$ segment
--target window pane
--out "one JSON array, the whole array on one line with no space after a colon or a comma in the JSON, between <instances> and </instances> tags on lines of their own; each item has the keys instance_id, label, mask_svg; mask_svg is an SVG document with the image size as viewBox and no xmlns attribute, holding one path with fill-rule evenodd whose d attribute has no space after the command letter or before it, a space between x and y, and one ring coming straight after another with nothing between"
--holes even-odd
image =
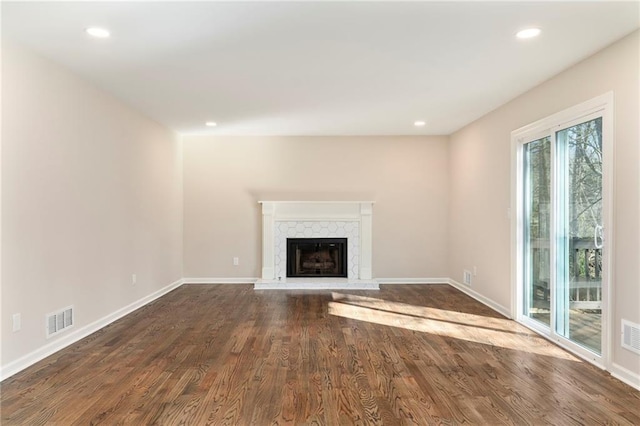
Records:
<instances>
[{"instance_id":1,"label":"window pane","mask_svg":"<svg viewBox=\"0 0 640 426\"><path fill-rule=\"evenodd\" d=\"M525 285L524 310L525 315L546 325L550 326L550 262L551 202L551 145L549 136L524 145L524 244L524 281Z\"/></svg>"},{"instance_id":2,"label":"window pane","mask_svg":"<svg viewBox=\"0 0 640 426\"><path fill-rule=\"evenodd\" d=\"M558 243L558 279L556 332L580 345L600 354L601 350L602 254L601 240L602 220L602 119L598 118L566 129L556 133L558 160L558 235L562 236Z\"/></svg>"}]
</instances>

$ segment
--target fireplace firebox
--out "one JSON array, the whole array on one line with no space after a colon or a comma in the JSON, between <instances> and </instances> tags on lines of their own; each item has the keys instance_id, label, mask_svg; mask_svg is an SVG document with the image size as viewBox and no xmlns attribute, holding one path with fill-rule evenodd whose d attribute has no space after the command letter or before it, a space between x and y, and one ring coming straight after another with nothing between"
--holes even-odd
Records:
<instances>
[{"instance_id":1,"label":"fireplace firebox","mask_svg":"<svg viewBox=\"0 0 640 426\"><path fill-rule=\"evenodd\" d=\"M347 238L287 238L287 277L338 277L347 278Z\"/></svg>"}]
</instances>

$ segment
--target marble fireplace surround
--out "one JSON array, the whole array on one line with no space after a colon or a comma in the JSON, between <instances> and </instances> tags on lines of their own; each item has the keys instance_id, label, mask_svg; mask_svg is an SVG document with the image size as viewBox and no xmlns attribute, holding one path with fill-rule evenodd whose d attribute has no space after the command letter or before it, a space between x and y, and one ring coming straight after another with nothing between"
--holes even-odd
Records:
<instances>
[{"instance_id":1,"label":"marble fireplace surround","mask_svg":"<svg viewBox=\"0 0 640 426\"><path fill-rule=\"evenodd\" d=\"M263 229L262 240L262 277L255 284L255 289L379 289L378 282L372 278L372 223L373 201L258 201L262 206ZM286 278L286 238L347 238L347 262L348 278L334 278L330 277Z\"/></svg>"}]
</instances>

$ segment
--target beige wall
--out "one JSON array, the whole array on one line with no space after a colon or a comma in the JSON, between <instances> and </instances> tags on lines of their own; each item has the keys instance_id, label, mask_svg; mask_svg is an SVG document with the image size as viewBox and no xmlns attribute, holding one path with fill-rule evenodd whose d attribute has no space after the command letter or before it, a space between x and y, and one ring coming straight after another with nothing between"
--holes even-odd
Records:
<instances>
[{"instance_id":1,"label":"beige wall","mask_svg":"<svg viewBox=\"0 0 640 426\"><path fill-rule=\"evenodd\" d=\"M2 367L62 337L45 338L45 315L74 304L76 317L75 329L82 328L182 278L181 149L176 135L56 65L4 40L2 47L2 299ZM22 330L14 333L11 329L11 315L21 312ZM137 274L137 285L131 285L133 273Z\"/></svg>"},{"instance_id":2,"label":"beige wall","mask_svg":"<svg viewBox=\"0 0 640 426\"><path fill-rule=\"evenodd\" d=\"M640 375L640 357L620 347L620 321L622 317L640 324L640 211L640 164L639 99L640 95L639 32L629 36L519 97L452 135L450 150L450 194L449 273L452 278L461 281L462 270L477 265L478 274L474 279L473 288L479 293L505 307L510 307L510 221L507 217L507 210L510 206L510 132L523 126L609 91L614 91L615 137L614 208L613 275L613 362Z\"/></svg>"},{"instance_id":3,"label":"beige wall","mask_svg":"<svg viewBox=\"0 0 640 426\"><path fill-rule=\"evenodd\" d=\"M261 211L257 200L375 200L373 220L373 277L446 277L447 234L447 137L217 137L191 136L183 138L184 156L184 272L186 277L259 277L261 272ZM240 266L232 266L233 256L240 256Z\"/></svg>"}]
</instances>

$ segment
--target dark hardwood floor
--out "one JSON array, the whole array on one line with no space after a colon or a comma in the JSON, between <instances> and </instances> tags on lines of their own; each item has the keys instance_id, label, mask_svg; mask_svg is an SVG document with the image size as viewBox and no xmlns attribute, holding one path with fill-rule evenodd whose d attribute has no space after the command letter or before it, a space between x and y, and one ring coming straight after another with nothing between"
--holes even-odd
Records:
<instances>
[{"instance_id":1,"label":"dark hardwood floor","mask_svg":"<svg viewBox=\"0 0 640 426\"><path fill-rule=\"evenodd\" d=\"M249 285L186 285L1 383L2 425L71 424L133 424L241 425L304 424L331 425L368 424L450 424L517 425L640 424L640 392L566 352L447 285L410 285L382 286L381 291L329 292L256 291Z\"/></svg>"}]
</instances>

